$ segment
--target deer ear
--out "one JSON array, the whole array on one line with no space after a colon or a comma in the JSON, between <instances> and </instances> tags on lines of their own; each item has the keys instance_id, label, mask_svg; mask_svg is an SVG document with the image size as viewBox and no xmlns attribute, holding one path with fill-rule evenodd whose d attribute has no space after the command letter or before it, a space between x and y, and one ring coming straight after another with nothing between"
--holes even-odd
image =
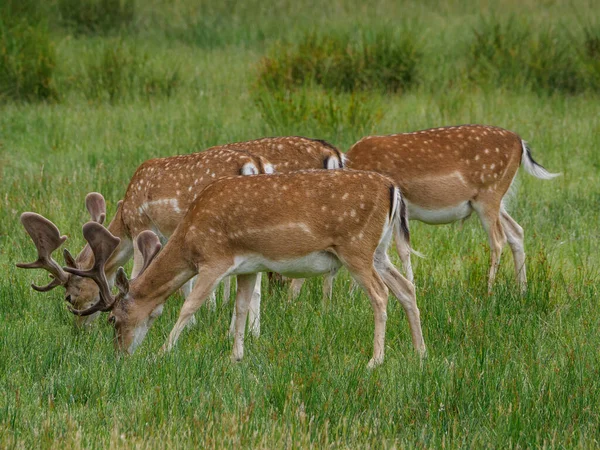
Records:
<instances>
[{"instance_id":1,"label":"deer ear","mask_svg":"<svg viewBox=\"0 0 600 450\"><path fill-rule=\"evenodd\" d=\"M77 266L75 260L68 250L67 249L63 249L63 254L66 266L69 267L73 268L77 268Z\"/></svg>"},{"instance_id":2,"label":"deer ear","mask_svg":"<svg viewBox=\"0 0 600 450\"><path fill-rule=\"evenodd\" d=\"M102 224L106 217L106 203L104 197L100 194L96 192L90 192L86 197L85 201L86 207L91 216L91 220L100 224Z\"/></svg>"},{"instance_id":3,"label":"deer ear","mask_svg":"<svg viewBox=\"0 0 600 450\"><path fill-rule=\"evenodd\" d=\"M148 267L159 252L161 248L161 245L158 236L153 232L149 230L145 230L137 236L136 240L136 244L143 258L143 264L142 268L137 276L139 277Z\"/></svg>"},{"instance_id":4,"label":"deer ear","mask_svg":"<svg viewBox=\"0 0 600 450\"><path fill-rule=\"evenodd\" d=\"M119 268L116 275L115 283L119 291L122 295L127 295L129 290L129 281L127 277L123 268L119 266Z\"/></svg>"}]
</instances>

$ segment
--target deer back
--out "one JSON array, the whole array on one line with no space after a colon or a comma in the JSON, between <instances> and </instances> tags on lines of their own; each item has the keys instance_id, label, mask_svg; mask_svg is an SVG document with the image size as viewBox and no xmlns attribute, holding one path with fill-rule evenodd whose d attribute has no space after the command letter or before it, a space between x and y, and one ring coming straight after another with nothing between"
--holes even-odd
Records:
<instances>
[{"instance_id":1,"label":"deer back","mask_svg":"<svg viewBox=\"0 0 600 450\"><path fill-rule=\"evenodd\" d=\"M293 258L315 252L349 245L362 246L373 252L380 241L394 202L396 189L394 183L388 178L372 172L338 170L324 171L319 170L264 176L223 178L205 189L193 203L180 227L181 234L185 234L185 246L194 250L198 258L206 258L206 255L256 253L272 259Z\"/></svg>"},{"instance_id":2,"label":"deer back","mask_svg":"<svg viewBox=\"0 0 600 450\"><path fill-rule=\"evenodd\" d=\"M477 125L464 125L425 130L409 133L395 134L384 136L368 136L357 142L347 153L349 168L360 170L370 170L387 175L399 185L405 197L410 203L432 208L445 207L472 198L482 191L496 191L501 198L507 191L521 162L522 142L519 136L509 131L496 127Z\"/></svg>"},{"instance_id":3,"label":"deer back","mask_svg":"<svg viewBox=\"0 0 600 450\"><path fill-rule=\"evenodd\" d=\"M274 167L276 173L283 173L311 169L335 169L344 167L344 156L336 147L323 140L294 136L287 137L270 137L244 142L224 145L220 148L234 148L241 147L253 154L265 157Z\"/></svg>"}]
</instances>

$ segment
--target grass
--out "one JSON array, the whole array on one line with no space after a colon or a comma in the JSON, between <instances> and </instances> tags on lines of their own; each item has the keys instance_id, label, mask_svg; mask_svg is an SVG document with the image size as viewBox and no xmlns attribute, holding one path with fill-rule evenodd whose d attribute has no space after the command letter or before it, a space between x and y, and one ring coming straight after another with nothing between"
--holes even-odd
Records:
<instances>
[{"instance_id":1,"label":"grass","mask_svg":"<svg viewBox=\"0 0 600 450\"><path fill-rule=\"evenodd\" d=\"M600 445L600 321L598 317L600 193L600 100L593 90L571 92L489 81L474 83L467 77L474 32L483 28L480 12L508 21L517 11L532 18L531 26L540 35L563 26L572 31L574 42L589 42L585 54L595 55L593 23L582 27L579 17L593 17L594 4L582 1L575 4L502 1L498 10L481 9L466 0L435 7L383 1L376 10L351 0L330 2L316 15L316 2L284 2L271 9L221 9L207 4L153 2L136 4L136 25L119 36L70 35L68 29L50 28L56 52L55 82L58 102L5 101L0 107L0 305L0 444L3 448L44 447L268 447L504 447L593 448ZM34 249L18 221L19 213L30 209L51 218L69 238L66 245L72 252L81 249L85 193L96 189L107 197L110 218L135 168L147 158L200 150L212 145L276 134L303 134L327 140L345 150L366 133L384 134L459 123L487 123L516 131L532 145L534 157L551 171L563 171L563 177L543 182L520 172L517 195L510 202L511 215L525 228L530 291L521 299L516 290L510 253L506 249L493 295L485 294L488 253L484 231L474 218L462 227L411 223L413 246L427 257L414 260L417 295L429 357L422 366L412 350L406 317L396 301L389 302L385 365L370 373L365 367L372 348L372 312L364 293L350 294L347 273L337 279L331 303L321 304L319 280L310 280L297 303L287 303L284 292L263 295L262 337L247 339L245 360L237 366L228 361L232 346L226 335L232 306L199 312L199 325L183 334L173 354L156 356L176 319L182 299L174 296L134 357L117 359L113 352L111 327L102 319L87 330L75 329L58 288L48 295L32 292L28 283L45 281L46 275L15 269L14 262L33 260ZM314 31L326 34L327 26L351 34L358 22L373 29L407 21L421 22L419 84L397 94L366 91L341 93L314 85L268 91L256 86L260 62L279 41L297 42ZM106 63L104 50L117 48L120 41L125 61L148 59L145 67L126 65L130 77L115 101L107 94L89 96L89 67ZM176 72L177 84L168 94L142 95L140 88L151 75L164 80ZM201 35L188 23L216 22L212 34Z\"/></svg>"}]
</instances>

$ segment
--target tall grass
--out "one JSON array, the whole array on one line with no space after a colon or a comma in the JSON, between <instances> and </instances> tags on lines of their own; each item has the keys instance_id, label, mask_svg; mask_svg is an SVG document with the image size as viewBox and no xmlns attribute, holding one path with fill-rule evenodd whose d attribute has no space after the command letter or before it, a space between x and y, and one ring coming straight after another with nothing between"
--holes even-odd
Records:
<instances>
[{"instance_id":1,"label":"tall grass","mask_svg":"<svg viewBox=\"0 0 600 450\"><path fill-rule=\"evenodd\" d=\"M89 61L85 70L85 95L91 100L107 100L111 102L122 101L133 98L150 98L158 96L170 97L178 86L179 82L178 71L176 67L170 67L156 66L147 53L139 51L135 46L131 46L120 40L110 40L104 44L98 59L96 54Z\"/></svg>"},{"instance_id":2,"label":"tall grass","mask_svg":"<svg viewBox=\"0 0 600 450\"><path fill-rule=\"evenodd\" d=\"M60 24L78 34L99 34L125 30L133 24L135 17L135 0L56 0L59 20Z\"/></svg>"},{"instance_id":3,"label":"tall grass","mask_svg":"<svg viewBox=\"0 0 600 450\"><path fill-rule=\"evenodd\" d=\"M56 100L58 96L54 80L54 72L56 65L56 50L46 27L43 23L30 23L19 18L8 19L0 16L0 102L12 100L32 101L37 100Z\"/></svg>"},{"instance_id":4,"label":"tall grass","mask_svg":"<svg viewBox=\"0 0 600 450\"><path fill-rule=\"evenodd\" d=\"M308 34L298 43L283 43L276 45L269 55L260 62L259 83L270 89L279 89L314 84L330 90L349 92L365 90L371 90L383 92L398 92L412 87L417 81L416 69L420 56L416 39L411 32L401 30L397 32L360 33L327 35L312 33Z\"/></svg>"},{"instance_id":5,"label":"tall grass","mask_svg":"<svg viewBox=\"0 0 600 450\"><path fill-rule=\"evenodd\" d=\"M587 67L594 58L594 39L587 29L583 40L575 39L559 26L547 27L539 29L527 19L519 19L515 17L505 20L490 19L482 21L482 25L474 30L474 37L469 52L470 68L469 75L473 82L506 86L510 88L529 89L539 93L561 93L572 94L589 90L600 90L600 86L595 79L588 76Z\"/></svg>"},{"instance_id":6,"label":"tall grass","mask_svg":"<svg viewBox=\"0 0 600 450\"><path fill-rule=\"evenodd\" d=\"M472 0L441 3L342 0L223 3L151 0L136 3L133 21L125 27L90 33L62 27L53 0L33 12L22 28L47 21L43 42L51 42L55 56L51 79L59 101L22 101L23 97L4 97L0 112L0 448L302 447L397 448L594 448L600 441L600 320L598 312L600 277L600 177L600 101L592 80L596 75L598 29L577 19L596 15L595 3L577 0L577 16L568 2L501 1L493 11ZM525 297L518 294L509 249L505 250L492 296L485 291L489 254L485 233L475 216L460 227L411 223L411 244L427 258L414 258L416 289L429 356L422 364L411 348L409 328L401 305L389 298L385 364L373 372L365 369L372 348L373 316L367 297L360 291L350 292L350 276L342 271L335 284L333 300L322 303L319 279L309 280L297 302L289 303L283 291L263 292L261 338L247 338L245 361L232 365L227 330L233 305L198 313L199 325L184 332L174 353L157 355L179 313L182 299L174 295L134 356L117 359L112 350L112 330L103 317L86 330L75 329L59 288L49 294L34 293L28 285L47 281L47 274L14 268L15 262L33 260L36 251L18 220L22 211L37 211L54 221L68 238L66 246L74 253L84 245L80 226L89 218L83 203L87 191L103 192L111 218L135 168L144 160L272 134L300 134L326 139L344 150L365 134L394 133L460 123L488 123L516 131L531 144L536 159L550 170L563 172L563 176L547 182L518 173L519 189L509 205L511 215L524 227L529 289ZM343 80L345 88L327 88L312 75L270 88L257 82L257 65L274 56L283 41L292 55L308 36L323 36L322 42L344 38L349 46L335 47L332 60L350 61L338 79L316 66L323 80ZM415 80L395 91L387 89L388 78L368 72L397 65L391 51L375 59L375 36L392 49L407 22L422 24L408 29L420 56L415 61ZM571 87L562 59L565 45L583 88ZM509 23L516 13L530 18L523 29ZM36 59L8 49L6 55L30 63ZM517 43L507 32L514 26L524 39ZM10 28L19 22L4 14L0 18ZM157 79L156 95L145 93ZM481 14L495 17L482 23Z\"/></svg>"}]
</instances>

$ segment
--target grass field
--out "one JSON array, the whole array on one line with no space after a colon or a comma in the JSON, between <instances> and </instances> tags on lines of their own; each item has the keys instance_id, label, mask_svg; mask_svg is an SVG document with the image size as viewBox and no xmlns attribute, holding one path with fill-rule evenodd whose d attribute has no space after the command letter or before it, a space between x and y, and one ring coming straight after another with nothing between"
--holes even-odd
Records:
<instances>
[{"instance_id":1,"label":"grass field","mask_svg":"<svg viewBox=\"0 0 600 450\"><path fill-rule=\"evenodd\" d=\"M210 2L174 1L120 2L54 0L44 9L26 9L35 1L13 2L11 14L0 14L0 333L0 448L66 447L287 447L468 448L495 447L596 448L600 445L600 320L599 315L600 255L600 11L594 1L429 2L355 1ZM232 306L198 313L198 326L183 333L173 354L156 356L178 315L181 298L172 298L134 357L115 358L110 327L103 318L86 330L75 328L59 288L46 295L32 291L28 283L45 281L45 274L15 269L15 262L34 260L35 249L17 219L23 211L35 211L53 220L69 238L66 244L73 254L82 247L81 226L87 219L83 201L89 190L105 194L110 218L136 167L147 158L197 151L212 145L272 135L304 135L327 140L346 151L359 137L465 123L487 123L515 131L531 144L535 159L561 177L547 182L519 172L517 193L510 203L511 215L525 228L529 292L519 296L508 248L492 296L485 293L489 251L479 221L437 227L411 222L413 246L427 257L414 260L417 295L429 357L422 365L412 349L406 316L397 302L389 302L385 364L372 372L366 369L372 346L373 320L370 304L362 291L350 295L348 274L338 277L331 303L321 304L319 279L309 282L297 303L288 303L284 292L263 293L261 338L247 338L245 358L240 364L230 363L231 341L226 337ZM408 76L396 79L399 58ZM76 2L101 9L74 10Z\"/></svg>"}]
</instances>

